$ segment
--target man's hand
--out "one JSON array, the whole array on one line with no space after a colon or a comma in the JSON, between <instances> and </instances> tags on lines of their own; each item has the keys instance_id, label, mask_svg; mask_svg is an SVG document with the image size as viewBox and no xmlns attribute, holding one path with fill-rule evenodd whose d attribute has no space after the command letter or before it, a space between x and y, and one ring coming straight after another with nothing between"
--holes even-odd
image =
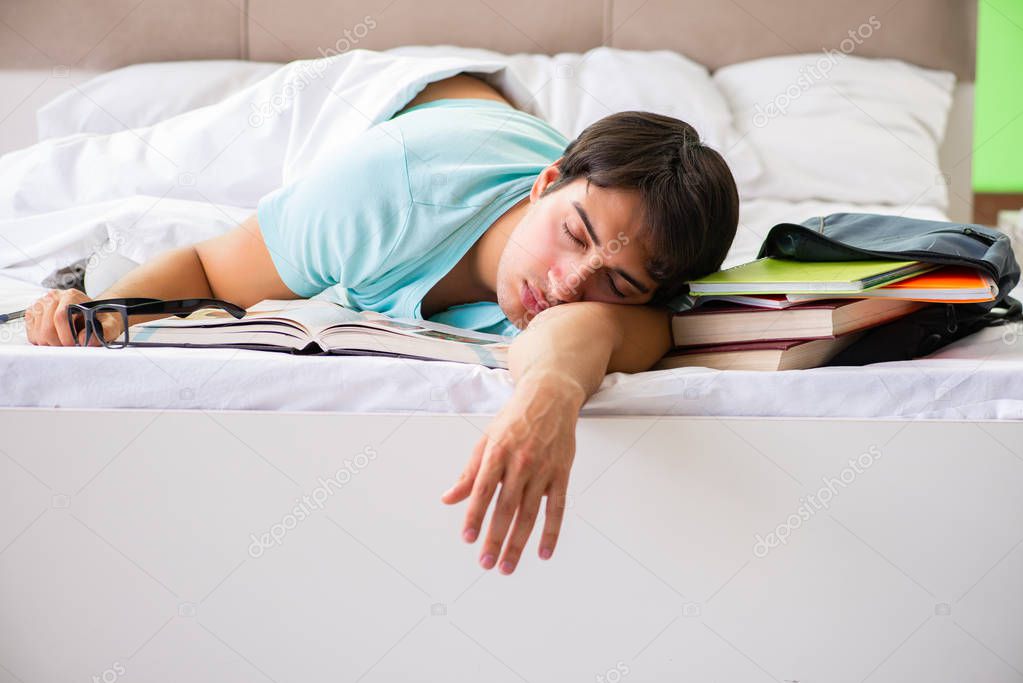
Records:
<instances>
[{"instance_id":1,"label":"man's hand","mask_svg":"<svg viewBox=\"0 0 1023 683\"><path fill-rule=\"evenodd\" d=\"M77 338L73 336L67 319L67 309L70 304L87 302L91 300L84 292L76 289L51 289L27 308L24 315L27 341L35 345L58 346L71 346L80 345L84 342L85 330L79 330ZM102 328L105 340L112 340L117 338L123 330L120 316L112 312L100 312L95 316ZM91 335L89 346L101 346L100 341L97 336Z\"/></svg>"},{"instance_id":2,"label":"man's hand","mask_svg":"<svg viewBox=\"0 0 1023 683\"><path fill-rule=\"evenodd\" d=\"M524 376L517 384L513 396L495 417L478 443L466 467L455 485L442 495L442 503L455 504L469 496L470 500L463 528L463 539L470 543L476 541L491 500L500 484L500 490L480 557L480 564L486 569L492 569L503 549L499 570L506 575L513 572L535 523L542 497L546 496L546 515L539 547L540 559L550 559L557 541L563 517L570 472L575 453L575 431L579 412L588 395L582 386L568 375Z\"/></svg>"}]
</instances>

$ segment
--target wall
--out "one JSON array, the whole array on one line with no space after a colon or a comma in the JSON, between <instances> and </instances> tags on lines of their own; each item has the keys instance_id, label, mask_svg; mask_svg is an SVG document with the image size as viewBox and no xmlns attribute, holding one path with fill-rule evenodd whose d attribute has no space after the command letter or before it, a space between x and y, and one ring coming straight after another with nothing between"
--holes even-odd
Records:
<instances>
[{"instance_id":1,"label":"wall","mask_svg":"<svg viewBox=\"0 0 1023 683\"><path fill-rule=\"evenodd\" d=\"M1019 0L983 0L979 5L977 71L975 101L975 125L973 167L973 188L977 193L1012 193L1023 192L1023 3Z\"/></svg>"}]
</instances>

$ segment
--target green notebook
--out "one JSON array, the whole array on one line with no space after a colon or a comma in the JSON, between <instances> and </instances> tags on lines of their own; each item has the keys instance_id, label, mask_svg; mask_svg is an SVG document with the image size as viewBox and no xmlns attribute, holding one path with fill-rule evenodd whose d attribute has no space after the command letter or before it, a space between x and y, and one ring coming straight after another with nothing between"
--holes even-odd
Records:
<instances>
[{"instance_id":1,"label":"green notebook","mask_svg":"<svg viewBox=\"0 0 1023 683\"><path fill-rule=\"evenodd\" d=\"M812 262L764 257L751 262L738 265L690 282L690 293L695 296L714 294L790 293L799 292L854 293L895 282L939 267L939 265L912 261L877 260Z\"/></svg>"}]
</instances>

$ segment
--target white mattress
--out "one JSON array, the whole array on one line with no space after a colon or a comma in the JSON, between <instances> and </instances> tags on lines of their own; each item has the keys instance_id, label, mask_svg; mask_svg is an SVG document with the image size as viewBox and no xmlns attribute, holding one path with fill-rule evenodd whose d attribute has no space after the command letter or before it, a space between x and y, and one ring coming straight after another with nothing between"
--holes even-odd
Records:
<instances>
[{"instance_id":1,"label":"white mattress","mask_svg":"<svg viewBox=\"0 0 1023 683\"><path fill-rule=\"evenodd\" d=\"M386 358L315 357L242 350L150 348L123 349L47 347L27 344L21 321L0 325L0 374L3 378L3 404L13 406L91 408L217 409L367 412L496 413L511 394L513 386L509 372L468 365ZM583 414L894 418L1023 419L1023 327L989 327L921 359L856 367L838 367L779 372L720 371L701 368L610 375L584 408ZM14 310L45 291L14 280L0 279L0 310ZM802 220L803 211L827 207L758 205L755 212L774 221L781 210Z\"/></svg>"}]
</instances>

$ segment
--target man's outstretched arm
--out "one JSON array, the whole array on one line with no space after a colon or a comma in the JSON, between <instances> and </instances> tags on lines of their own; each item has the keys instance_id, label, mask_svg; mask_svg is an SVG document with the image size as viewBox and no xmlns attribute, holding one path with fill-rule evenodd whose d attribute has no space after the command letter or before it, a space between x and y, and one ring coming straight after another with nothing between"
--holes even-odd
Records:
<instances>
[{"instance_id":1,"label":"man's outstretched arm","mask_svg":"<svg viewBox=\"0 0 1023 683\"><path fill-rule=\"evenodd\" d=\"M670 313L666 309L594 302L574 302L547 308L511 344L509 366L516 384L513 396L488 426L457 483L442 496L442 502L453 504L470 497L462 537L470 543L478 537L489 502L502 484L480 556L480 565L489 570L500 560L500 570L506 574L513 572L536 520L542 496L547 496L545 522L539 548L540 557L547 560L554 550L562 521L570 472L575 452L575 430L579 411L610 371L638 372L651 368L671 347Z\"/></svg>"}]
</instances>

